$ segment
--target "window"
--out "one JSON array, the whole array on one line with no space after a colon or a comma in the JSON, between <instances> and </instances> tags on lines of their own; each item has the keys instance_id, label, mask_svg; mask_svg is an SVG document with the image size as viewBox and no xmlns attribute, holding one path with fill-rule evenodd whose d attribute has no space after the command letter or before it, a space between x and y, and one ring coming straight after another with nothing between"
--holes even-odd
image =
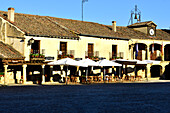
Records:
<instances>
[{"instance_id":1,"label":"window","mask_svg":"<svg viewBox=\"0 0 170 113\"><path fill-rule=\"evenodd\" d=\"M67 53L67 42L60 42L60 51L62 51L62 55L66 55Z\"/></svg>"},{"instance_id":2,"label":"window","mask_svg":"<svg viewBox=\"0 0 170 113\"><path fill-rule=\"evenodd\" d=\"M31 53L36 54L40 54L40 40L34 40L34 43L32 43L31 48Z\"/></svg>"},{"instance_id":3,"label":"window","mask_svg":"<svg viewBox=\"0 0 170 113\"><path fill-rule=\"evenodd\" d=\"M112 58L115 57L117 57L117 45L112 45Z\"/></svg>"},{"instance_id":4,"label":"window","mask_svg":"<svg viewBox=\"0 0 170 113\"><path fill-rule=\"evenodd\" d=\"M89 57L94 56L94 45L92 44L88 44L88 55Z\"/></svg>"}]
</instances>

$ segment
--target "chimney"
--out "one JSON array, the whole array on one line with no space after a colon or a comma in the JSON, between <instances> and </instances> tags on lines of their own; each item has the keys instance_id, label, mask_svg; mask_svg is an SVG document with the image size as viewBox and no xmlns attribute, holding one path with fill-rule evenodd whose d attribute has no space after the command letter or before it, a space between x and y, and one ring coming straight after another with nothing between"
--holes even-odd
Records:
<instances>
[{"instance_id":1,"label":"chimney","mask_svg":"<svg viewBox=\"0 0 170 113\"><path fill-rule=\"evenodd\" d=\"M112 21L112 29L115 33L116 31L116 21Z\"/></svg>"},{"instance_id":2,"label":"chimney","mask_svg":"<svg viewBox=\"0 0 170 113\"><path fill-rule=\"evenodd\" d=\"M15 9L10 7L9 9L8 7L8 20L12 22L14 22L14 11Z\"/></svg>"}]
</instances>

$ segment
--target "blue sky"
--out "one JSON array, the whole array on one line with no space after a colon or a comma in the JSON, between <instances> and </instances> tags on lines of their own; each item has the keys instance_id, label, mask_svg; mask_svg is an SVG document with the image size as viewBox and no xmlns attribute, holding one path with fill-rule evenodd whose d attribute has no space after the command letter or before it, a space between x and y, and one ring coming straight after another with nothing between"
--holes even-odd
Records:
<instances>
[{"instance_id":1,"label":"blue sky","mask_svg":"<svg viewBox=\"0 0 170 113\"><path fill-rule=\"evenodd\" d=\"M142 21L151 21L155 22L158 26L157 28L161 29L165 28L170 29L170 0L87 0L89 1L84 3L84 21L89 21L107 25L111 25L112 20L113 21L117 21L117 25L120 26L127 26L130 18L130 14L131 10L135 8L135 5L138 5L138 10L139 8L142 14ZM81 6L82 0L0 0L0 10L5 11L7 11L8 7L12 7L15 8L15 12L20 13L31 14L36 15L51 16L55 17L73 19L77 20L81 20L82 19Z\"/></svg>"}]
</instances>

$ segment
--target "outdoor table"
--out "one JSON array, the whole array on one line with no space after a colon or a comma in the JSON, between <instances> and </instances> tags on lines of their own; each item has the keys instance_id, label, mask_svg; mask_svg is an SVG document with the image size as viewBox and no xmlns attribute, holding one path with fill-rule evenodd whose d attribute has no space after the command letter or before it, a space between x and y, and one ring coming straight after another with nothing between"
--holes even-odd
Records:
<instances>
[{"instance_id":1,"label":"outdoor table","mask_svg":"<svg viewBox=\"0 0 170 113\"><path fill-rule=\"evenodd\" d=\"M112 82L112 76L109 76L108 79L109 82Z\"/></svg>"},{"instance_id":2,"label":"outdoor table","mask_svg":"<svg viewBox=\"0 0 170 113\"><path fill-rule=\"evenodd\" d=\"M70 77L67 77L67 81L69 84L70 80ZM65 81L66 83L66 77L64 77Z\"/></svg>"},{"instance_id":3,"label":"outdoor table","mask_svg":"<svg viewBox=\"0 0 170 113\"><path fill-rule=\"evenodd\" d=\"M129 76L129 80L132 81L136 80L135 79L135 77L133 76Z\"/></svg>"},{"instance_id":4,"label":"outdoor table","mask_svg":"<svg viewBox=\"0 0 170 113\"><path fill-rule=\"evenodd\" d=\"M98 82L102 82L102 77L100 76L98 76Z\"/></svg>"},{"instance_id":5,"label":"outdoor table","mask_svg":"<svg viewBox=\"0 0 170 113\"><path fill-rule=\"evenodd\" d=\"M93 79L93 76L88 76L87 79L87 81L91 83Z\"/></svg>"},{"instance_id":6,"label":"outdoor table","mask_svg":"<svg viewBox=\"0 0 170 113\"><path fill-rule=\"evenodd\" d=\"M140 80L141 82L142 76L136 76L136 78L139 82Z\"/></svg>"},{"instance_id":7,"label":"outdoor table","mask_svg":"<svg viewBox=\"0 0 170 113\"><path fill-rule=\"evenodd\" d=\"M80 77L75 77L74 80L75 83L78 83L78 78Z\"/></svg>"},{"instance_id":8,"label":"outdoor table","mask_svg":"<svg viewBox=\"0 0 170 113\"><path fill-rule=\"evenodd\" d=\"M112 77L114 78L114 81L118 81L119 77L117 76Z\"/></svg>"},{"instance_id":9,"label":"outdoor table","mask_svg":"<svg viewBox=\"0 0 170 113\"><path fill-rule=\"evenodd\" d=\"M93 76L93 81L97 82L98 79L97 76Z\"/></svg>"}]
</instances>

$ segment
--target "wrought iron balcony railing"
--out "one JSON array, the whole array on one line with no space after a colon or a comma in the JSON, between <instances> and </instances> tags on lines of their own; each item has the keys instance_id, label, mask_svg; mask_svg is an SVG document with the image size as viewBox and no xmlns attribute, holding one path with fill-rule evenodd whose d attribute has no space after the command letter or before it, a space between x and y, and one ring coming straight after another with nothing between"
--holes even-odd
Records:
<instances>
[{"instance_id":1,"label":"wrought iron balcony railing","mask_svg":"<svg viewBox=\"0 0 170 113\"><path fill-rule=\"evenodd\" d=\"M66 51L57 51L57 53L58 59L67 58L74 58L75 52L75 50L70 50Z\"/></svg>"}]
</instances>

